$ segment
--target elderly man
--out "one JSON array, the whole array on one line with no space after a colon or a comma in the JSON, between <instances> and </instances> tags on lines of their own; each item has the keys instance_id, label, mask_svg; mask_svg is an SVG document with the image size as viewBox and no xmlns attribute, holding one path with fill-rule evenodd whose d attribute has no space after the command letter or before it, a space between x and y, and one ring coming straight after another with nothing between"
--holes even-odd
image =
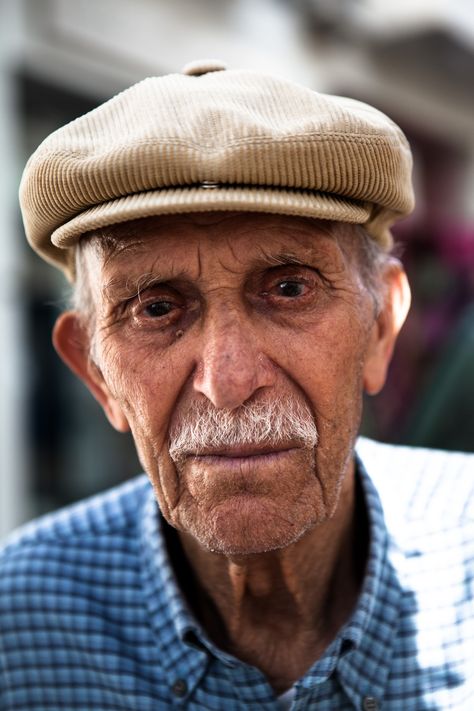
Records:
<instances>
[{"instance_id":1,"label":"elderly man","mask_svg":"<svg viewBox=\"0 0 474 711\"><path fill-rule=\"evenodd\" d=\"M51 135L29 160L22 182L21 199L27 235L33 247L74 281L74 309L59 316L54 331L55 349L97 398L115 429L132 432L145 474L118 488L29 525L7 542L0 560L0 697L2 709L246 709L474 709L474 621L472 596L473 516L468 504L473 470L472 457L391 447L362 440L355 455L363 392L377 393L383 385L394 344L408 307L409 291L401 264L390 255L390 225L413 208L410 149L401 131L383 114L360 102L318 93L275 77L208 64L190 66L183 74L147 79Z\"/></svg>"}]
</instances>

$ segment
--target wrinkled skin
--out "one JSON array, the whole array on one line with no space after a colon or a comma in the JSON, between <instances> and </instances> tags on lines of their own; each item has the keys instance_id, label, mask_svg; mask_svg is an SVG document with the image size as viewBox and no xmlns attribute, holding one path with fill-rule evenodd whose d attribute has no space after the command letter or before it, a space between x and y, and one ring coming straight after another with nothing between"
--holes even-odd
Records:
<instances>
[{"instance_id":1,"label":"wrinkled skin","mask_svg":"<svg viewBox=\"0 0 474 711\"><path fill-rule=\"evenodd\" d=\"M179 530L188 556L203 582L217 566L214 555L260 571L253 581L277 575L284 579L285 594L295 599L301 617L307 609L311 617L326 606L338 565L348 578L354 574L341 552L350 557L346 543L354 532L354 483L353 448L359 425L363 389L372 394L382 387L397 331L392 300L376 319L373 299L360 276L356 255L312 220L275 215L220 213L215 214L162 216L137 222L127 239L129 227L121 228L125 240L107 256L92 248L84 253L97 310L94 338L94 365L89 358L90 337L74 311L61 316L56 327L55 344L64 359L86 382L118 430L131 429L142 464L151 480L164 517ZM168 453L170 423L178 423L194 399L206 399L214 407L238 411L245 403L277 398L283 395L308 403L320 435L316 448L308 449L289 441L270 452L220 452L218 456L191 456L177 468ZM240 577L237 585L230 565L227 577L215 570L215 579L229 580L229 590L215 593L215 602L225 620L234 651L264 669L281 690L303 670L319 648L313 639L288 677L282 680L278 661L266 668L265 654L254 657L246 653L242 606L236 618L235 610L246 594ZM358 591L357 584L347 580L347 599L331 598L339 612L327 616L332 621L329 638L347 615ZM311 610L303 603L311 569L318 569L321 600L313 593ZM400 292L399 270L392 271L386 282L392 290ZM288 567L289 550L299 563L300 574ZM282 564L267 565L271 550ZM291 621L291 604L285 601L285 613Z\"/></svg>"}]
</instances>

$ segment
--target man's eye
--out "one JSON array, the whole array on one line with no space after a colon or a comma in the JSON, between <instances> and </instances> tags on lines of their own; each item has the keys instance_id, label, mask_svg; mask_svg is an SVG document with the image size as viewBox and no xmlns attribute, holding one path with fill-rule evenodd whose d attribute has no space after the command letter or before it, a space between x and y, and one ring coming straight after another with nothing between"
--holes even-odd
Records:
<instances>
[{"instance_id":1,"label":"man's eye","mask_svg":"<svg viewBox=\"0 0 474 711\"><path fill-rule=\"evenodd\" d=\"M275 289L276 295L288 298L293 298L301 296L305 293L305 284L297 281L287 280L280 282L276 285Z\"/></svg>"},{"instance_id":2,"label":"man's eye","mask_svg":"<svg viewBox=\"0 0 474 711\"><path fill-rule=\"evenodd\" d=\"M168 315L172 311L175 306L172 302L168 301L155 301L148 304L143 308L143 313L149 317L156 318Z\"/></svg>"}]
</instances>

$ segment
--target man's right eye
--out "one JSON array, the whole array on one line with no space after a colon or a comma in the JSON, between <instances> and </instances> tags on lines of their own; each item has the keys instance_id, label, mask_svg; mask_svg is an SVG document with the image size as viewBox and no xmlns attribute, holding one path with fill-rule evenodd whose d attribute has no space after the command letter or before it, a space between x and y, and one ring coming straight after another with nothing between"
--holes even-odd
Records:
<instances>
[{"instance_id":1,"label":"man's right eye","mask_svg":"<svg viewBox=\"0 0 474 711\"><path fill-rule=\"evenodd\" d=\"M144 306L143 310L143 314L147 316L152 318L156 318L168 315L172 311L175 306L172 302L168 301L155 301Z\"/></svg>"},{"instance_id":2,"label":"man's right eye","mask_svg":"<svg viewBox=\"0 0 474 711\"><path fill-rule=\"evenodd\" d=\"M182 317L184 304L183 300L177 295L168 293L166 294L144 294L132 300L129 306L129 312L136 326L146 328L155 326L159 328L164 328L175 323Z\"/></svg>"}]
</instances>

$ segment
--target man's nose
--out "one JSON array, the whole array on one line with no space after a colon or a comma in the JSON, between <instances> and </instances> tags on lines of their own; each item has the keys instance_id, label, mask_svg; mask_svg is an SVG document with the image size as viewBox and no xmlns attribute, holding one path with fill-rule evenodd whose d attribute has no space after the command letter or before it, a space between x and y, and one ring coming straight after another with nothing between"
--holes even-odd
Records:
<instances>
[{"instance_id":1,"label":"man's nose","mask_svg":"<svg viewBox=\"0 0 474 711\"><path fill-rule=\"evenodd\" d=\"M194 378L194 389L207 397L216 408L235 409L242 405L259 389L273 385L275 380L275 366L262 350L259 337L242 316L228 314L220 318L210 319L204 330L201 356Z\"/></svg>"}]
</instances>

